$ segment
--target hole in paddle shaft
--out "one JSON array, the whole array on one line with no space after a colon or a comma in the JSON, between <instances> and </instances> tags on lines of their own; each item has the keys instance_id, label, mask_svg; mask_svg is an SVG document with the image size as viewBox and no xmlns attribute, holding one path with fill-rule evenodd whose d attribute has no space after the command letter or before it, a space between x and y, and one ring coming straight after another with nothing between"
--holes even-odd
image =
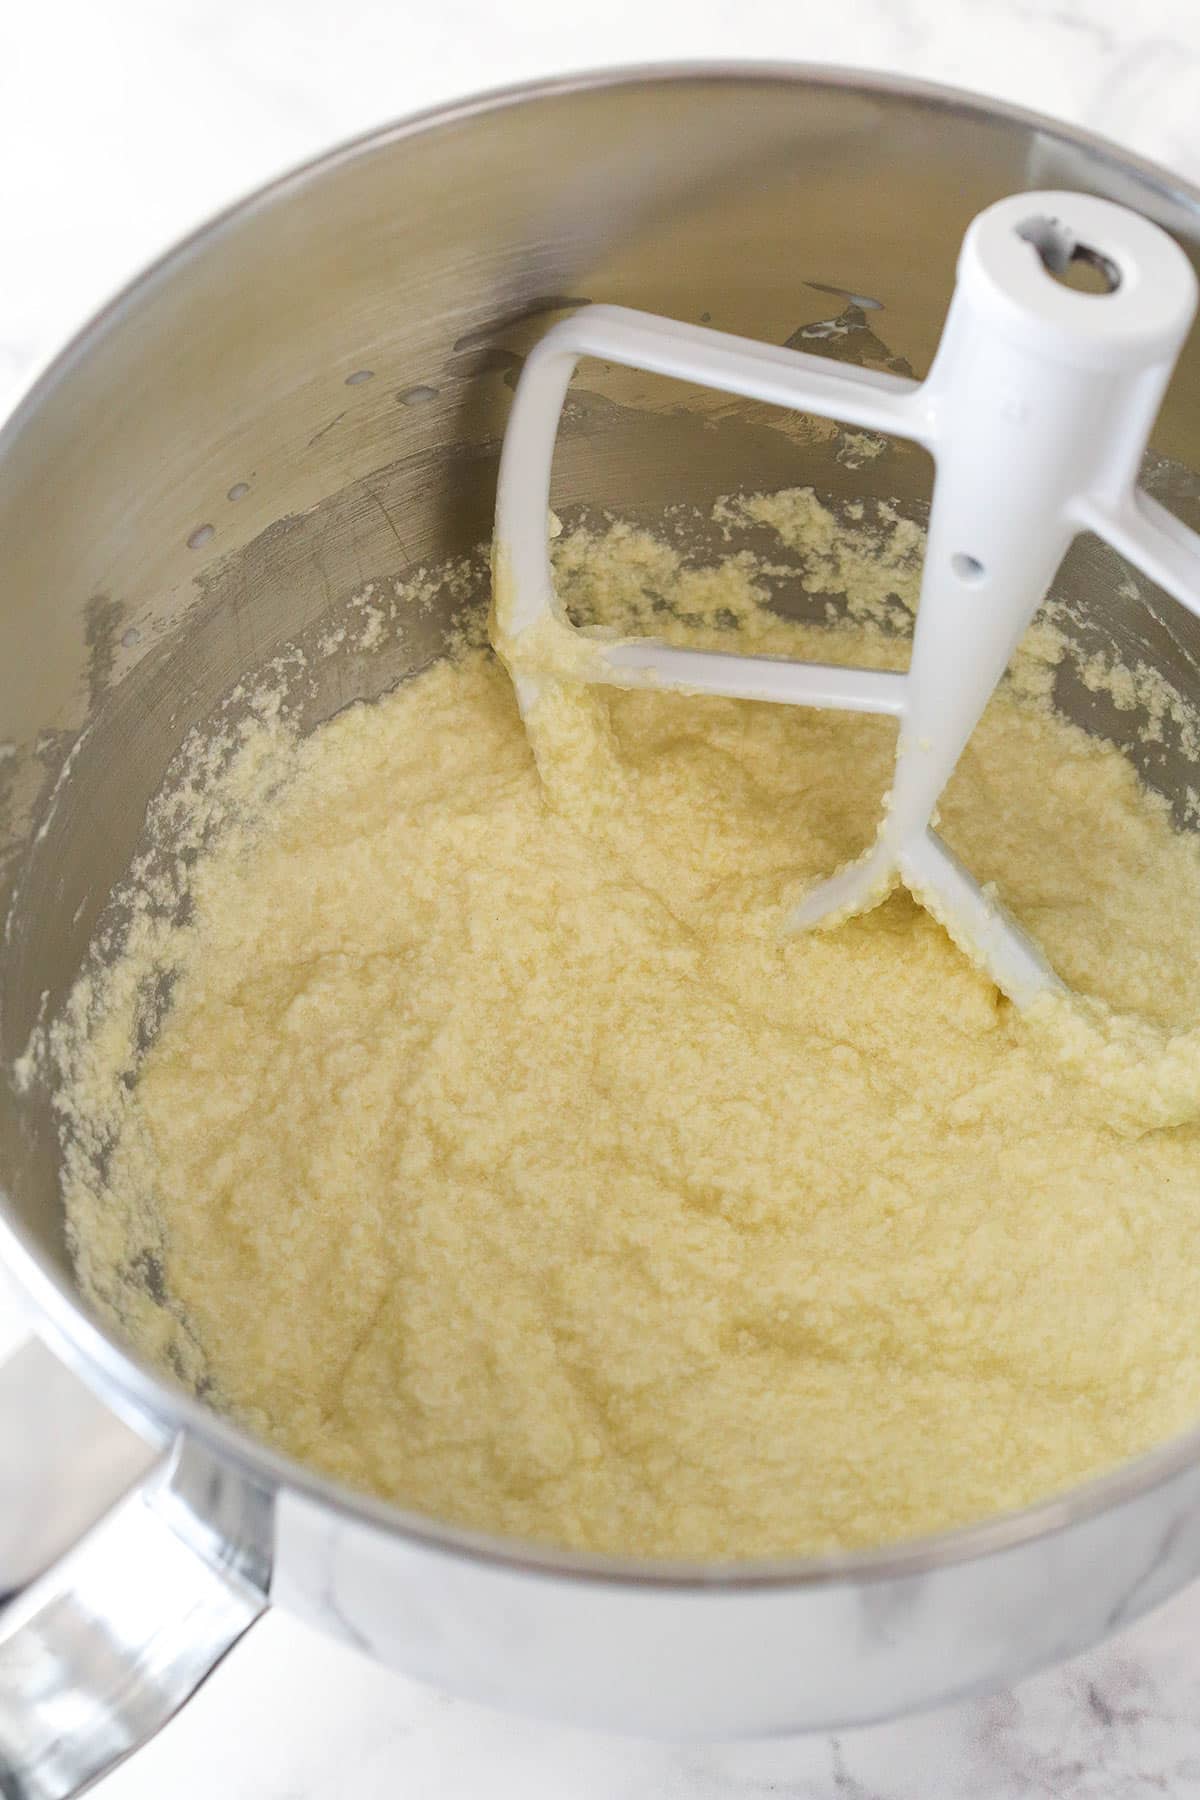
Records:
<instances>
[{"instance_id":1,"label":"hole in paddle shaft","mask_svg":"<svg viewBox=\"0 0 1200 1800\"><path fill-rule=\"evenodd\" d=\"M956 576L965 583L976 585L983 581L986 573L985 566L979 559L969 554L960 552L952 555L951 566Z\"/></svg>"},{"instance_id":2,"label":"hole in paddle shaft","mask_svg":"<svg viewBox=\"0 0 1200 1800\"><path fill-rule=\"evenodd\" d=\"M1025 221L1017 229L1018 235L1033 246L1047 272L1062 285L1077 291L1101 296L1114 293L1121 285L1121 273L1117 264L1093 246L1080 242L1061 220L1038 215Z\"/></svg>"}]
</instances>

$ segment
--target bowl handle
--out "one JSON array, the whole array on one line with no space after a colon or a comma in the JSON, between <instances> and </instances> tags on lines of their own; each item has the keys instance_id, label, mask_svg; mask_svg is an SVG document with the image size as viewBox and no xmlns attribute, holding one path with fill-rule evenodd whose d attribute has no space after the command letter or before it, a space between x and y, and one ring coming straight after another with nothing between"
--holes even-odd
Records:
<instances>
[{"instance_id":1,"label":"bowl handle","mask_svg":"<svg viewBox=\"0 0 1200 1800\"><path fill-rule=\"evenodd\" d=\"M153 1451L36 1340L0 1368L0 1794L7 1800L63 1800L80 1793L155 1733L181 1706L268 1605L271 1495L184 1435Z\"/></svg>"}]
</instances>

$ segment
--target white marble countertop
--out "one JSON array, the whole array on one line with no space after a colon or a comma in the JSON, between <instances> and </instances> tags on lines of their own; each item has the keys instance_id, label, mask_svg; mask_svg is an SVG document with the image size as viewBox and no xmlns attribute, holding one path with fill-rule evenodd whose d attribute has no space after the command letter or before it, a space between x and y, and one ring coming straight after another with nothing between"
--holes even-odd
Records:
<instances>
[{"instance_id":1,"label":"white marble countertop","mask_svg":"<svg viewBox=\"0 0 1200 1800\"><path fill-rule=\"evenodd\" d=\"M771 58L862 65L958 84L1082 123L1200 181L1200 5L1197 0L766 0L447 0L406 6L383 0L52 0L0 9L0 211L5 273L0 288L0 411L76 324L139 265L217 206L331 142L447 96L571 67L678 58ZM314 1800L416 1795L423 1800L733 1800L733 1796L800 1795L809 1800L1060 1800L1200 1795L1200 1587L1096 1653L988 1701L843 1736L728 1747L670 1748L507 1719L399 1679L278 1614L257 1626L167 1732L103 1784L104 1800ZM23 1332L16 1301L0 1290L0 1355Z\"/></svg>"}]
</instances>

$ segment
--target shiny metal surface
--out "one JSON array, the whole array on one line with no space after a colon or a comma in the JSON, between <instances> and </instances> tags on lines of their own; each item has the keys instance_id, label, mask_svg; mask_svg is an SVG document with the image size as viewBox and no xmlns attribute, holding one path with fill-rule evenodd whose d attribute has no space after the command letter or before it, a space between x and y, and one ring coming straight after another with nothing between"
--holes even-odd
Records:
<instances>
[{"instance_id":1,"label":"shiny metal surface","mask_svg":"<svg viewBox=\"0 0 1200 1800\"><path fill-rule=\"evenodd\" d=\"M261 1499L183 1440L161 1457L99 1402L38 1343L32 1343L0 1373L0 1440L6 1445L0 1506L0 1793L8 1800L61 1800L82 1790L156 1731L190 1695L264 1608L270 1536L268 1510Z\"/></svg>"},{"instance_id":2,"label":"shiny metal surface","mask_svg":"<svg viewBox=\"0 0 1200 1800\"><path fill-rule=\"evenodd\" d=\"M0 1443L6 1448L0 1463L0 1617L4 1605L62 1556L90 1525L149 1471L156 1460L156 1450L93 1395L39 1342L33 1339L0 1368Z\"/></svg>"},{"instance_id":3,"label":"shiny metal surface","mask_svg":"<svg viewBox=\"0 0 1200 1800\"><path fill-rule=\"evenodd\" d=\"M825 72L702 69L580 79L467 104L365 140L277 183L182 245L115 303L50 370L0 435L0 732L6 741L1 874L6 947L0 978L0 1052L7 1068L67 992L175 749L245 671L331 625L359 588L469 551L486 537L512 370L546 324L583 298L627 304L920 377L935 347L964 224L989 201L1022 188L1077 186L1147 211L1196 253L1200 199L1162 174L1046 122L935 91ZM1200 1441L1194 1435L1075 1493L934 1541L774 1568L659 1568L474 1538L344 1491L270 1451L138 1362L74 1296L58 1201L57 1148L47 1095L0 1084L4 1251L40 1308L45 1337L79 1374L152 1438L184 1434L205 1475L172 1488L179 1525L204 1516L203 1544L248 1536L275 1599L395 1666L505 1705L678 1736L816 1728L891 1713L997 1683L1080 1648L1200 1574ZM928 463L900 447L854 468L836 444L758 407L592 365L584 369L558 445L554 502L646 516L679 499L703 507L725 490L812 482L832 502L893 497L917 513L929 489ZM1200 698L1200 630L1151 591L1149 613L1122 600L1118 559L1087 540L1073 550L1060 580L1088 641L1135 653ZM1162 502L1200 524L1200 346L1191 344L1161 416L1146 480ZM418 613L386 655L321 661L303 703L309 724L436 656L446 618ZM1063 675L1058 699L1073 716L1125 746L1185 819L1190 770L1174 744L1138 748L1135 720Z\"/></svg>"}]
</instances>

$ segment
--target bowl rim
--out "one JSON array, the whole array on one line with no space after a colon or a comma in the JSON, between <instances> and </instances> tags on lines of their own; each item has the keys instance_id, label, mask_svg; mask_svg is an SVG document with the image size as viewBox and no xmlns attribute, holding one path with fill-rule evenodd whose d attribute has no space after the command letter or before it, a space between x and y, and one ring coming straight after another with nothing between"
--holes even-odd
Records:
<instances>
[{"instance_id":1,"label":"bowl rim","mask_svg":"<svg viewBox=\"0 0 1200 1800\"><path fill-rule=\"evenodd\" d=\"M512 1572L621 1586L730 1593L897 1580L1004 1552L1079 1524L1139 1497L1200 1463L1200 1424L1109 1471L1043 1500L945 1531L869 1549L722 1562L591 1553L476 1531L416 1513L326 1476L266 1444L165 1379L105 1328L26 1228L12 1214L0 1188L0 1258L32 1304L31 1327L103 1402L145 1436L165 1442L181 1431L251 1482L305 1498L351 1525L397 1535L424 1550ZM441 103L352 137L290 168L214 213L129 280L32 376L0 427L0 463L13 450L25 426L145 293L176 275L225 233L339 168L397 143L503 110L598 90L703 83L749 86L762 84L915 102L934 111L996 121L1045 135L1130 175L1194 218L1200 238L1200 188L1105 138L1037 112L962 90L865 68L785 62L704 60L617 65L517 83Z\"/></svg>"}]
</instances>

